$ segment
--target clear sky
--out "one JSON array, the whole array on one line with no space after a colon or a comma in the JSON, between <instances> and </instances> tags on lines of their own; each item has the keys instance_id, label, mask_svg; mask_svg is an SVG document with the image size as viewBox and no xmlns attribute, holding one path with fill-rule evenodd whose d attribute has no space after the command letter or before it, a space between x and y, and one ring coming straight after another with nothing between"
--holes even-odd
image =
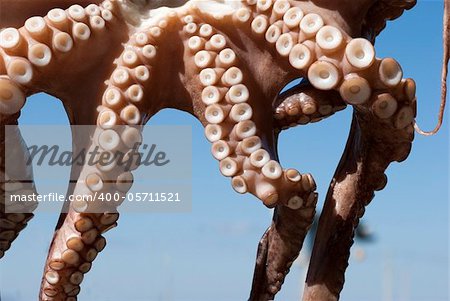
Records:
<instances>
[{"instance_id":1,"label":"clear sky","mask_svg":"<svg viewBox=\"0 0 450 301\"><path fill-rule=\"evenodd\" d=\"M203 129L195 119L184 113L167 110L154 117L149 124L172 124L191 125L193 136L193 209L191 213L158 213L122 214L119 227L107 233L108 246L95 261L92 271L85 277L80 300L113 301L126 300L233 301L246 299L250 289L257 243L270 221L272 213L251 195L237 195L230 186L229 181L220 175L217 163L210 153L210 145L203 136ZM447 121L438 136L425 138L417 135L409 160L400 164L392 164L388 171L389 183L386 189L377 193L364 218L376 237L374 243L357 243L353 248L342 297L345 301L449 301L449 208L448 204L449 164L449 130ZM419 122L425 130L434 127L438 108L441 65L442 1L421 0L414 9L388 25L376 42L378 57L392 56L401 63L406 77L414 78L418 84ZM351 119L351 107L343 112L317 124L300 127L284 132L281 136L279 147L282 165L314 173L322 200L344 147ZM42 269L57 218L57 214L43 213L35 217L17 240L0 264L1 301L23 301L36 300ZM45 95L36 95L27 102L21 122L28 124L67 124L67 119L59 102ZM304 266L295 263L277 300L299 300L300 291L303 286ZM364 250L365 260L356 260L355 253Z\"/></svg>"}]
</instances>

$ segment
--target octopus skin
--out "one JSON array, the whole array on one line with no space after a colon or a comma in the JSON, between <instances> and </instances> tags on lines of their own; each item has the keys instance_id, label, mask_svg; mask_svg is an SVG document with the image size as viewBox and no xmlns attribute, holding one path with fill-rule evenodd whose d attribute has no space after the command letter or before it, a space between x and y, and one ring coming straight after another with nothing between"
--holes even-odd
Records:
<instances>
[{"instance_id":1,"label":"octopus skin","mask_svg":"<svg viewBox=\"0 0 450 301\"><path fill-rule=\"evenodd\" d=\"M90 135L74 131L73 135L82 136L79 147L100 148L104 154L130 153L142 142L142 126L162 108L174 108L194 114L205 127L205 136L211 143L211 154L218 160L220 172L230 179L231 186L238 193L251 193L275 211L273 223L260 242L250 300L272 300L280 289L285 277L298 254L314 216L318 196L312 175L280 166L276 146L279 132L290 127L319 121L350 105L354 107L354 119L347 149L330 188L308 276L304 300L338 300L354 229L374 190L382 189L387 182L383 172L391 162L406 160L413 139L416 110L415 84L412 79L404 79L400 65L392 58L377 58L372 41L384 25L380 23L362 38L364 16L370 8L381 4L368 0L352 6L346 0L338 8L326 1L257 0L239 1L179 1L169 7L159 7L159 2L116 0L97 1L61 1L61 8L42 6L40 11L27 13L21 25L7 18L0 34L0 113L2 125L15 125L28 96L42 91L62 100L72 125L98 125ZM119 217L117 205L106 207L87 200L99 191L126 194L133 184L133 172L112 164L74 167L70 177L80 179L69 186L69 194L80 197L78 202L66 204L56 229L44 270L39 300L76 300L85 274L89 272L96 257L106 246L105 233L116 226ZM7 213L3 205L0 214L0 258L6 252L13 241L32 217L32 208L21 214ZM26 186L2 187L2 194L36 191L32 182ZM285 94L278 94L286 84L299 77L305 79L305 84ZM399 4L392 17L415 4L414 0ZM13 177L4 174L5 184L17 183ZM25 174L32 174L31 170L18 164ZM4 170L5 153L2 147L1 160ZM335 231L344 238L329 237ZM5 143L5 130L2 126L2 142ZM19 4L9 3L12 10ZM23 143L18 133L16 140Z\"/></svg>"}]
</instances>

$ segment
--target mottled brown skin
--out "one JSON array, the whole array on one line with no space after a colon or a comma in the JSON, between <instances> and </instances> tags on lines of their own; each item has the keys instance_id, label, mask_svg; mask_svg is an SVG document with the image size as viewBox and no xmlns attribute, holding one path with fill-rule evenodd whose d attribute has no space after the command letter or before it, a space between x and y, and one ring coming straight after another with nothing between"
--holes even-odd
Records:
<instances>
[{"instance_id":1,"label":"mottled brown skin","mask_svg":"<svg viewBox=\"0 0 450 301\"><path fill-rule=\"evenodd\" d=\"M0 206L0 220L14 220L15 224L5 224L0 227L0 240L7 238L11 243L27 225L28 221L34 217L33 213L15 214L5 214L3 202ZM0 129L0 158L2 158L0 162L0 170L5 170L5 160L2 160L6 157L5 150L5 128L3 125ZM20 113L9 116L0 116L0 124L14 126L18 124L16 120L20 117ZM20 145L25 143L20 135L17 135L13 141L8 141L9 143L14 142ZM8 245L1 248L4 250L0 250L0 258L3 257L5 250L9 249L10 243ZM32 182L26 184L28 189L35 190L34 183ZM0 189L0 198L5 198L5 191L2 186ZM0 180L3 184L5 181L5 176L3 172L0 175ZM18 156L27 154L26 150L20 150L19 148ZM17 169L20 170L20 157L17 163ZM26 172L24 169L18 172Z\"/></svg>"},{"instance_id":2,"label":"mottled brown skin","mask_svg":"<svg viewBox=\"0 0 450 301\"><path fill-rule=\"evenodd\" d=\"M310 199L306 209L300 210L293 210L284 206L278 206L275 210L272 225L267 229L258 246L258 252L254 274L252 289L249 300L272 300L280 289L289 270L297 256L299 251L302 247L307 231L311 225L315 214L315 207L317 200L317 196Z\"/></svg>"},{"instance_id":3,"label":"mottled brown skin","mask_svg":"<svg viewBox=\"0 0 450 301\"><path fill-rule=\"evenodd\" d=\"M32 85L27 85L27 97L41 90L62 100L72 125L96 124L97 106L101 104L101 95L103 91L98 89L114 68L111 62L120 55L122 49L121 44L127 42L130 28L120 20L111 26L107 35L100 35L94 39L89 39L82 47L74 49L75 55L63 55L56 58L59 64L72 71L68 74L60 68L45 70L45 77L34 77ZM186 67L176 63L184 60L183 45L175 41L182 41L183 32L179 32L180 24L171 24L164 38L175 42L159 44L161 54L152 67L157 72L151 75L159 79L157 83L144 88L152 91L146 101L139 109L144 114L143 123L159 110L166 107L171 107L186 111L197 116L206 125L203 114L205 106L199 101L198 96L201 92L198 82L192 80L195 76L198 69L191 60L186 61ZM272 65L269 54L263 49L259 49L247 36L228 27L224 27L228 37L235 37L238 42L240 38L248 40L235 45L237 50L242 46L241 63L249 74L263 74L267 76L253 79L253 86L249 88L253 97L251 101L258 101L259 111L255 121L272 155L276 157L276 150L274 146L273 125L268 121L272 120L272 100L285 82L288 73L280 67L276 73ZM73 234L73 226L79 215L70 208L68 202L64 209L67 213L61 214L49 252L49 259L46 265L50 264L51 255L65 246L65 237ZM72 168L71 179L76 179L80 174L82 168ZM17 26L12 20L5 18L2 26ZM23 20L32 15L44 13L39 10L29 14L25 9L26 16L18 19ZM69 7L74 2L63 2L56 6L63 7ZM73 194L76 185L71 183L68 194ZM210 20L218 29L222 25L215 20ZM89 141L89 137L78 137L78 141ZM45 285L41 292L41 300L45 299ZM98 226L100 233L109 229L106 227ZM255 59L262 63L257 65L251 64ZM78 64L78 58L83 58L84 64ZM12 117L13 123L17 122L18 115ZM65 275L73 270L61 273L61 278ZM62 76L63 71L65 81L58 81ZM173 62L173 66L168 66L165 62ZM89 215L95 222L97 217ZM169 67L172 73L165 72ZM83 144L74 146L83 148ZM274 83L273 87L266 83ZM108 44L108 48L101 47ZM16 21L20 24L24 21ZM289 80L293 78L291 73ZM75 131L73 135L79 135ZM84 80L89 77L89 81ZM83 89L78 88L82 85Z\"/></svg>"},{"instance_id":4,"label":"mottled brown skin","mask_svg":"<svg viewBox=\"0 0 450 301\"><path fill-rule=\"evenodd\" d=\"M413 133L405 131L399 131L369 115L356 109L347 145L326 197L326 201L321 216L308 272L303 300L319 300L337 300L344 284L344 275L350 254L350 248L353 243L354 231L367 206L373 198L375 191L383 189L387 180L384 173L390 163L404 161L411 150L411 143L413 139Z\"/></svg>"},{"instance_id":5,"label":"mottled brown skin","mask_svg":"<svg viewBox=\"0 0 450 301\"><path fill-rule=\"evenodd\" d=\"M304 300L337 300L342 287L354 230L364 209L373 197L373 191L382 188L385 184L384 171L391 161L403 161L409 152L413 135L410 126L398 131L390 121L383 121L375 117L367 106L357 106L347 148L330 189L322 216L307 281ZM299 76L289 68L287 59L273 64L274 49L264 47L246 32L221 21L205 15L202 21L211 25L227 38L227 45L235 51L239 58L239 67L244 73L251 97L248 102L254 108L254 121L258 129L258 133L271 157L277 159L277 139L279 131L292 125L299 116L277 118L277 109L281 104L289 109L294 98L308 96L317 103L330 105L336 111L346 105L335 91L321 91L309 85L299 86L285 94L277 96L284 85ZM116 67L111 63L123 52L122 43L126 43L135 29L118 18L108 29L108 34L92 33L96 38L87 40L85 46L73 49L74 55L57 57L58 64L72 67L73 72L60 81L61 69L45 69L45 76L28 87L27 96L41 90L62 100L72 124L95 124L101 98L103 82ZM164 32L164 40L171 43L158 43L158 59L152 63L152 76L159 80L145 86L146 100L138 105L143 124L154 114L164 107L176 108L193 114L205 125L205 105L199 99L202 90L197 78L198 70L193 61L184 58L192 56L183 44L188 37L180 22L173 19ZM309 191L304 192L305 203L300 210L292 210L286 206L291 187L286 186L276 207L272 224L263 237L259 245L252 290L250 300L272 300L279 290L290 267L300 251L305 236L314 216L317 196ZM349 0L332 1L316 0L296 2L307 12L315 12L323 16L326 22L339 28L352 37L364 36L373 39L385 25L385 19L397 18L404 9L412 8L416 1L365 0L356 2ZM47 10L56 6L65 8L75 3L84 5L101 1L46 1L36 0L29 5L15 1L2 0L0 5L8 5L14 13L0 19L0 27L13 26L18 27L31 15L44 15ZM81 215L70 208L68 214L62 214L50 250L46 270L51 262L52 255L65 249L66 235L81 235L72 228L79 216L92 218L100 234L111 228L97 224L101 215L89 214ZM333 113L312 115L310 121L317 121ZM81 168L72 170L72 179L77 178L81 172ZM44 281L40 299L45 301L44 289L49 288ZM74 271L67 268L60 273L65 277ZM405 105L415 107L415 102L405 101ZM68 190L71 195L75 189L73 184ZM18 115L7 122L16 123ZM89 63L77 64L80 58ZM83 249L80 254L85 256L88 249ZM77 89L81 82L84 89ZM99 233L98 240L104 239ZM107 50L101 45L108 45ZM336 203L339 210L334 210ZM74 286L73 291L80 289ZM57 297L51 300L61 300Z\"/></svg>"},{"instance_id":6,"label":"mottled brown skin","mask_svg":"<svg viewBox=\"0 0 450 301\"><path fill-rule=\"evenodd\" d=\"M326 201L321 216L308 272L303 301L319 300L330 301L338 300L345 281L344 275L347 267L355 229L364 213L365 208L375 196L374 192L383 189L387 182L384 172L391 162L401 162L406 159L411 149L412 133L395 130L390 126L381 122L368 113L362 110L355 110L347 145L326 197ZM363 24L361 35L374 40L376 35L386 26L386 19L393 19L401 15L403 9L408 9L415 5L415 1L406 1L390 5L389 1L379 1L373 5L372 10ZM445 1L444 26L444 52L442 82L442 99L437 127L431 132L418 131L422 134L434 134L439 130L442 120L445 104L447 68L449 53L449 1ZM263 257L262 253L268 248L259 247L258 258ZM260 244L267 244L267 231ZM304 92L298 86L295 90L300 90L299 94ZM331 94L328 99L336 99ZM268 231L273 231L270 227ZM265 262L270 265L269 261Z\"/></svg>"},{"instance_id":7,"label":"mottled brown skin","mask_svg":"<svg viewBox=\"0 0 450 301\"><path fill-rule=\"evenodd\" d=\"M303 299L305 301L319 300L328 301L337 300L344 284L344 276L348 261L350 248L353 243L354 231L358 224L359 218L364 214L364 206L368 204L381 184L385 180L383 172L391 162L400 159L380 158L380 166L376 170L371 166L377 163L375 156L379 157L383 155L382 144L394 141L401 133L389 138L389 130L384 128L366 113L356 111L349 137L349 141L327 195L325 207L321 214L319 230L314 247ZM302 235L298 233L303 227L304 220L294 218L282 210L275 210L273 222L264 235L259 244L252 290L249 300L272 300L278 290L272 290L270 284L277 283L281 286L292 263L298 256L302 246ZM411 8L415 2L393 4L389 6L388 1L347 1L347 3L324 1L315 1L316 5L339 12L345 21L343 26L347 26L353 37L364 36L373 38L384 28L386 19L393 19L399 16L403 10ZM334 104L334 109L346 104L335 91L322 91L312 88L306 84L301 84L277 97L277 105L291 98L299 98L303 92L319 102ZM378 131L380 136L386 136L378 142L380 152L372 150L370 163L366 163L367 151L375 138ZM357 120L358 116L372 119L362 124L367 128L362 139L356 138L362 134ZM343 216L333 210L336 202L342 203L343 207L353 209ZM337 185L336 179L350 171L358 175ZM293 120L289 116L278 123L280 130L292 126ZM358 170L344 167L356 164L355 152L361 158L362 165ZM404 142L400 150L409 153L411 140L403 138ZM289 228L281 226L285 219L289 220ZM375 17L372 13L366 14L369 8L378 13ZM388 6L390 10L381 15L380 11ZM284 276L279 274L279 270L285 270ZM358 183L358 189L354 189L354 183ZM268 252L272 248L278 252ZM297 226L297 232L293 229Z\"/></svg>"}]
</instances>

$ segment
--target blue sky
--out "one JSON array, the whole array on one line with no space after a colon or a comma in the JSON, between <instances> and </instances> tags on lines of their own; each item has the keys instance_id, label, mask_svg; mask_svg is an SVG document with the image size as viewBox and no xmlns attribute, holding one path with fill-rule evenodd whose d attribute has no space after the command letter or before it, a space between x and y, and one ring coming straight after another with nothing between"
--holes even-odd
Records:
<instances>
[{"instance_id":1,"label":"blue sky","mask_svg":"<svg viewBox=\"0 0 450 301\"><path fill-rule=\"evenodd\" d=\"M126 213L121 216L119 227L107 234L108 247L97 259L91 272L86 275L80 300L113 301L121 300L140 301L144 300L217 301L246 300L250 288L257 242L270 222L271 212L251 195L237 195L231 188L228 180L221 176L199 123L189 115L168 109L154 117L149 124L192 125L193 149L193 210L189 213ZM389 183L386 189L378 193L366 211L365 220L377 237L374 243L358 243L353 247L342 300L355 301L445 301L449 299L449 209L448 205L449 161L449 129L447 121L440 133L434 137L416 136L411 155L405 163L392 164L388 171ZM441 55L442 2L423 0L398 20L390 23L377 40L376 48L378 57L392 56L401 63L406 77L414 78L418 84L419 124L427 130L435 125L439 99ZM346 140L351 118L351 108L318 124L295 128L282 133L279 145L281 165L314 173L322 200L338 162ZM58 214L40 213L17 240L0 264L0 276L2 301L21 301L36 300L43 266ZM36 95L27 102L21 122L28 124L67 124L67 119L59 102L45 95ZM297 263L292 269L277 300L299 300L305 268ZM365 253L365 260L357 261L354 254L362 249Z\"/></svg>"}]
</instances>

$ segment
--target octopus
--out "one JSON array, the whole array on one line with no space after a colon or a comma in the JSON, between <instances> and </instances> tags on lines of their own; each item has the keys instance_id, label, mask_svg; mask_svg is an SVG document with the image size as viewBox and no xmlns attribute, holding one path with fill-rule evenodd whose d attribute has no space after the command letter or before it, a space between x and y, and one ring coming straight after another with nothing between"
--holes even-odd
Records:
<instances>
[{"instance_id":1,"label":"octopus","mask_svg":"<svg viewBox=\"0 0 450 301\"><path fill-rule=\"evenodd\" d=\"M19 132L6 135L4 125L17 125L21 110L30 95L43 91L61 100L72 125L96 125L95 130L74 147L99 148L102 154L128 153L136 149L142 141L141 132L146 122L161 109L173 108L190 113L204 125L206 139L211 142L211 154L218 160L220 172L229 179L232 187L239 194L250 193L274 210L273 221L259 243L250 300L273 300L301 249L303 241L314 218L318 196L313 175L280 166L277 150L279 132L291 127L318 122L351 105L354 111L348 142L328 192L319 223L303 297L304 301L338 300L342 288L355 228L375 193L387 185L386 170L390 163L403 161L408 157L414 136L414 126L422 134L435 134L441 125L445 102L448 43L445 43L441 111L437 128L429 133L422 132L416 125L416 84L412 79L404 78L401 66L393 58L377 58L373 43L389 19L394 19L415 5L415 0L394 1L390 0L318 0L302 1L286 0L206 1L86 0L35 1L30 5L15 1L3 0L0 37L0 120L2 125L0 161L3 172L7 159L17 162L17 175L2 173L2 200L12 193L26 195L36 193L34 181L19 182L18 174L33 174L24 162L28 156ZM79 180L69 185L69 194L80 197L77 202L66 203L56 228L45 265L39 297L41 301L77 300L85 274L89 272L96 257L106 246L105 233L116 226L119 216L117 203L106 208L87 199L99 191L126 194L133 184L133 169L127 170L112 164L73 166L71 176ZM3 203L0 210L0 259L33 216L34 204L27 204L14 212ZM18 151L8 158L3 146L16 143ZM287 84L300 77L301 83L280 94ZM445 40L448 41L448 1L446 1Z\"/></svg>"}]
</instances>

